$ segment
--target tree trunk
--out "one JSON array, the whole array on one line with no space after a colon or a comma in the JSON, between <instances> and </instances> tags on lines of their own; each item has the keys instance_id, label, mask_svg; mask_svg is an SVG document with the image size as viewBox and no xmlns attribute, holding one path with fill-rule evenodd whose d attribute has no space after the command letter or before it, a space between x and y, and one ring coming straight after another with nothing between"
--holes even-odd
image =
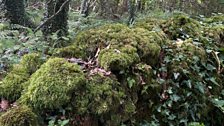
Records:
<instances>
[{"instance_id":1,"label":"tree trunk","mask_svg":"<svg viewBox=\"0 0 224 126\"><path fill-rule=\"evenodd\" d=\"M44 25L42 30L45 37L46 36L51 35L53 33L57 32L58 37L64 36L68 34L68 21L67 23L68 18L69 4L69 0L47 0L46 6L47 10L46 15L45 13L45 18L46 20L53 16L54 17L50 20Z\"/></svg>"},{"instance_id":2,"label":"tree trunk","mask_svg":"<svg viewBox=\"0 0 224 126\"><path fill-rule=\"evenodd\" d=\"M136 7L135 6L135 2L132 1L134 0L129 0L127 1L128 9L129 16L128 23L129 25L133 23L135 19L135 11Z\"/></svg>"},{"instance_id":3,"label":"tree trunk","mask_svg":"<svg viewBox=\"0 0 224 126\"><path fill-rule=\"evenodd\" d=\"M81 7L81 8L80 12L83 17L87 17L89 14L89 4L88 0L82 0Z\"/></svg>"},{"instance_id":4,"label":"tree trunk","mask_svg":"<svg viewBox=\"0 0 224 126\"><path fill-rule=\"evenodd\" d=\"M25 9L25 1L23 0L3 0L6 11L5 17L6 16L10 21L10 23L15 24L17 24L29 27L34 28L35 26L31 21L26 14Z\"/></svg>"}]
</instances>

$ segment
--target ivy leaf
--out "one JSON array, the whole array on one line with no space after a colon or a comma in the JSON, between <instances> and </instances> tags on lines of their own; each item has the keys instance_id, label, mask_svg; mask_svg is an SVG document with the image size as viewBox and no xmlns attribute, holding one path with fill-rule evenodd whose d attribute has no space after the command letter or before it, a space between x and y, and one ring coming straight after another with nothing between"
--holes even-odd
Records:
<instances>
[{"instance_id":1,"label":"ivy leaf","mask_svg":"<svg viewBox=\"0 0 224 126\"><path fill-rule=\"evenodd\" d=\"M167 94L173 94L172 88L170 88L172 87L168 88L167 92L169 93Z\"/></svg>"},{"instance_id":2,"label":"ivy leaf","mask_svg":"<svg viewBox=\"0 0 224 126\"><path fill-rule=\"evenodd\" d=\"M180 74L181 73L174 73L174 78L175 80L178 79L178 78Z\"/></svg>"},{"instance_id":3,"label":"ivy leaf","mask_svg":"<svg viewBox=\"0 0 224 126\"><path fill-rule=\"evenodd\" d=\"M218 86L220 86L216 81L214 77L208 79L214 84Z\"/></svg>"},{"instance_id":4,"label":"ivy leaf","mask_svg":"<svg viewBox=\"0 0 224 126\"><path fill-rule=\"evenodd\" d=\"M132 88L135 83L136 83L135 80L129 77L127 79L129 88Z\"/></svg>"},{"instance_id":5,"label":"ivy leaf","mask_svg":"<svg viewBox=\"0 0 224 126\"><path fill-rule=\"evenodd\" d=\"M224 90L222 90L221 93L224 97Z\"/></svg>"},{"instance_id":6,"label":"ivy leaf","mask_svg":"<svg viewBox=\"0 0 224 126\"><path fill-rule=\"evenodd\" d=\"M216 69L213 65L209 64L207 64L206 67L207 70L212 71Z\"/></svg>"},{"instance_id":7,"label":"ivy leaf","mask_svg":"<svg viewBox=\"0 0 224 126\"><path fill-rule=\"evenodd\" d=\"M197 82L195 86L196 90L197 88L203 95L205 92L205 87L201 82Z\"/></svg>"},{"instance_id":8,"label":"ivy leaf","mask_svg":"<svg viewBox=\"0 0 224 126\"><path fill-rule=\"evenodd\" d=\"M217 107L224 113L224 100L214 99L213 98L212 103Z\"/></svg>"},{"instance_id":9,"label":"ivy leaf","mask_svg":"<svg viewBox=\"0 0 224 126\"><path fill-rule=\"evenodd\" d=\"M67 125L69 123L69 119L67 120L63 120L60 125L63 126Z\"/></svg>"},{"instance_id":10,"label":"ivy leaf","mask_svg":"<svg viewBox=\"0 0 224 126\"><path fill-rule=\"evenodd\" d=\"M172 95L171 96L171 100L175 102L177 102L180 98L178 95L174 94Z\"/></svg>"},{"instance_id":11,"label":"ivy leaf","mask_svg":"<svg viewBox=\"0 0 224 126\"><path fill-rule=\"evenodd\" d=\"M177 117L176 116L172 114L168 117L169 120L173 120Z\"/></svg>"},{"instance_id":12,"label":"ivy leaf","mask_svg":"<svg viewBox=\"0 0 224 126\"><path fill-rule=\"evenodd\" d=\"M186 84L188 88L192 89L190 88L192 88L191 80L186 80L188 81L184 81L184 84Z\"/></svg>"}]
</instances>

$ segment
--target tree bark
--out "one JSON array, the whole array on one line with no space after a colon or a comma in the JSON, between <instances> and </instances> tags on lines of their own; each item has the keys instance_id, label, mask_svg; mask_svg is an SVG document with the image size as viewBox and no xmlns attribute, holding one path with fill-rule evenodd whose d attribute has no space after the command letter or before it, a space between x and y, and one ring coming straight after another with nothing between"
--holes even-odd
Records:
<instances>
[{"instance_id":1,"label":"tree bark","mask_svg":"<svg viewBox=\"0 0 224 126\"><path fill-rule=\"evenodd\" d=\"M87 17L89 14L89 4L88 0L82 0L80 13L84 16L82 17Z\"/></svg>"},{"instance_id":2,"label":"tree bark","mask_svg":"<svg viewBox=\"0 0 224 126\"><path fill-rule=\"evenodd\" d=\"M128 23L129 25L133 23L135 19L135 8L136 10L135 3L134 4L133 0L128 0L127 3L129 16Z\"/></svg>"},{"instance_id":3,"label":"tree bark","mask_svg":"<svg viewBox=\"0 0 224 126\"><path fill-rule=\"evenodd\" d=\"M4 6L4 7L6 10L6 15L5 13L6 18L8 18L12 24L17 24L29 27L34 28L35 26L31 20L30 20L26 14L25 9L25 1L23 0L3 0Z\"/></svg>"},{"instance_id":4,"label":"tree bark","mask_svg":"<svg viewBox=\"0 0 224 126\"><path fill-rule=\"evenodd\" d=\"M46 23L43 27L42 29L44 36L47 36L52 34L53 33L57 32L58 37L64 36L68 34L68 17L69 5L69 1L67 0L47 0L46 6L47 10L46 15L45 13L45 18L46 20L53 16L53 18ZM63 8L60 7L64 6L63 7ZM54 14L58 13L57 14L57 15ZM61 12L58 12L59 11Z\"/></svg>"}]
</instances>

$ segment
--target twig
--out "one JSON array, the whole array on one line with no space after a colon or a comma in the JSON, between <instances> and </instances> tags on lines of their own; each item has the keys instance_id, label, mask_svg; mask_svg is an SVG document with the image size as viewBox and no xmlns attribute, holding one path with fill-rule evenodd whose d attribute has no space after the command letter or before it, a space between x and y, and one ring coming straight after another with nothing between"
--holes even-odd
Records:
<instances>
[{"instance_id":1,"label":"twig","mask_svg":"<svg viewBox=\"0 0 224 126\"><path fill-rule=\"evenodd\" d=\"M66 4L70 2L70 0L66 0L61 6L57 12L53 15L47 19L34 30L34 34L35 33L47 23L50 21L62 11Z\"/></svg>"},{"instance_id":2,"label":"twig","mask_svg":"<svg viewBox=\"0 0 224 126\"><path fill-rule=\"evenodd\" d=\"M221 72L221 63L218 56L216 52L212 51L212 54L215 58L218 66L217 69L217 73L220 74Z\"/></svg>"}]
</instances>

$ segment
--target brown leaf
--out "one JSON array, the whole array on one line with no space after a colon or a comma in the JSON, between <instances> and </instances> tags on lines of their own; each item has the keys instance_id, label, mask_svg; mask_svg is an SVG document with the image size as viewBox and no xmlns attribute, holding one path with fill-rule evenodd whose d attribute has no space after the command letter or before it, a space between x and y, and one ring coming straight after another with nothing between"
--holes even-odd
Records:
<instances>
[{"instance_id":1,"label":"brown leaf","mask_svg":"<svg viewBox=\"0 0 224 126\"><path fill-rule=\"evenodd\" d=\"M1 109L4 111L8 109L9 107L9 101L8 101L4 99L2 99L0 105Z\"/></svg>"}]
</instances>

